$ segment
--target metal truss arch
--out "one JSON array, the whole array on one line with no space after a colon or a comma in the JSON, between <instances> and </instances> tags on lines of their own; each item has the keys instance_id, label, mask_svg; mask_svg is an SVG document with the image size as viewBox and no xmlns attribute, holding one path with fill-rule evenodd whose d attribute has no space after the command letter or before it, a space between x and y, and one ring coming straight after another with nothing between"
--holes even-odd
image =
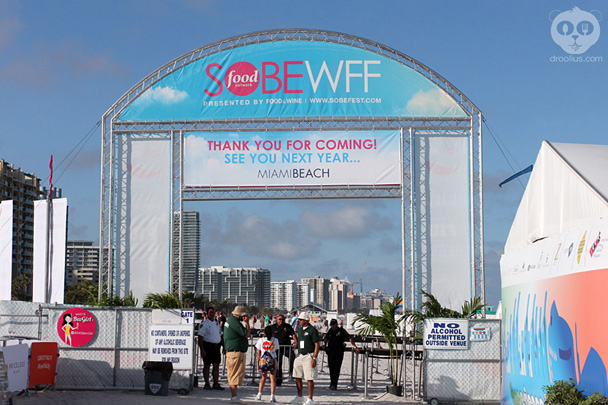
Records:
<instances>
[{"instance_id":1,"label":"metal truss arch","mask_svg":"<svg viewBox=\"0 0 608 405\"><path fill-rule=\"evenodd\" d=\"M404 300L412 308L417 308L421 302L416 292L423 282L413 271L424 256L415 257L415 244L423 242L421 232L425 231L422 195L415 195L413 182L414 160L421 158L412 155L417 133L423 131L436 131L440 133L466 133L469 138L471 222L471 292L485 301L483 241L482 160L481 112L469 99L446 79L420 62L394 49L370 40L338 32L301 29L282 29L250 33L222 40L196 49L178 57L157 69L133 86L106 111L102 119L100 246L108 250L100 262L100 297L114 294L122 276L119 267L124 266L120 252L124 252L121 235L125 230L125 209L117 204L116 194L124 185L124 179L116 178L122 158L118 140L134 136L164 137L171 142L171 192L171 215L179 220L171 220L171 235L181 235L181 215L184 201L286 199L402 198L403 264ZM417 72L446 92L466 113L466 117L448 117L354 116L332 117L311 116L301 117L252 118L180 121L122 121L117 119L129 104L160 80L191 63L224 50L255 44L277 41L320 41L346 45L366 50L396 61ZM403 183L398 187L277 187L255 188L238 187L219 189L185 188L182 183L183 161L183 137L185 132L304 131L401 130ZM170 242L170 291L181 293L181 243Z\"/></svg>"},{"instance_id":2,"label":"metal truss arch","mask_svg":"<svg viewBox=\"0 0 608 405\"><path fill-rule=\"evenodd\" d=\"M180 56L167 63L151 73L135 85L107 110L103 117L111 117L113 122L130 103L145 91L161 79L187 65L210 55L223 51L252 44L280 41L310 41L329 42L346 45L370 51L401 63L419 73L441 88L462 107L467 114L472 117L481 111L459 90L445 78L419 61L405 54L380 43L348 34L338 32L306 29L276 29L245 34L225 39L196 49Z\"/></svg>"}]
</instances>

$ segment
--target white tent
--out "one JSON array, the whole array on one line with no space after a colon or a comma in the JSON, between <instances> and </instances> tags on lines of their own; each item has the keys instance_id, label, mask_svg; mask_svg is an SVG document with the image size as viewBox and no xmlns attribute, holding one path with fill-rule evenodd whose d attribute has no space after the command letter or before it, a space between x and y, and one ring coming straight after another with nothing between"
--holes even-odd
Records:
<instances>
[{"instance_id":1,"label":"white tent","mask_svg":"<svg viewBox=\"0 0 608 405\"><path fill-rule=\"evenodd\" d=\"M608 145L594 145L551 143L544 141L542 145L513 223L505 247L505 254L522 249L538 240L578 228L608 217L608 160Z\"/></svg>"}]
</instances>

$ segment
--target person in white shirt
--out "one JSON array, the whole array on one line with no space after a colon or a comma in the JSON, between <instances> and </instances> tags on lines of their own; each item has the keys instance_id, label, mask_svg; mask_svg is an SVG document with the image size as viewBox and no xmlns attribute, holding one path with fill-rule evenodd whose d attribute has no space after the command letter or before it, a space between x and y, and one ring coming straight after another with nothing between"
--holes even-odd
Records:
<instances>
[{"instance_id":1,"label":"person in white shirt","mask_svg":"<svg viewBox=\"0 0 608 405\"><path fill-rule=\"evenodd\" d=\"M268 325L264 330L264 337L258 340L256 344L257 354L257 362L258 368L262 375L259 385L259 391L255 400L262 401L262 393L264 386L269 374L270 374L271 390L270 402L272 403L276 402L275 396L276 384L277 362L279 343L278 339L272 336L273 334L272 326Z\"/></svg>"},{"instance_id":2,"label":"person in white shirt","mask_svg":"<svg viewBox=\"0 0 608 405\"><path fill-rule=\"evenodd\" d=\"M219 365L221 361L221 355L220 348L223 347L223 332L218 322L215 318L215 312L213 307L207 308L207 318L200 325L198 333L198 342L202 359L204 363L203 374L205 381L204 389L211 390L211 389L220 390L225 390L219 383ZM214 382L213 386L210 385L209 374L211 364L213 364L213 376Z\"/></svg>"}]
</instances>

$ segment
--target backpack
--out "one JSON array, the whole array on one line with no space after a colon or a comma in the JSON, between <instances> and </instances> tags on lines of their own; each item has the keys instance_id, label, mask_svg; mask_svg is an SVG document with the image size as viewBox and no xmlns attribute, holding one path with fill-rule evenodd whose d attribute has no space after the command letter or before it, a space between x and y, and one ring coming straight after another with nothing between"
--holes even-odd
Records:
<instances>
[{"instance_id":1,"label":"backpack","mask_svg":"<svg viewBox=\"0 0 608 405\"><path fill-rule=\"evenodd\" d=\"M259 365L259 369L261 372L268 371L273 371L274 369L274 360L271 355L269 351L265 351L262 356L261 356Z\"/></svg>"}]
</instances>

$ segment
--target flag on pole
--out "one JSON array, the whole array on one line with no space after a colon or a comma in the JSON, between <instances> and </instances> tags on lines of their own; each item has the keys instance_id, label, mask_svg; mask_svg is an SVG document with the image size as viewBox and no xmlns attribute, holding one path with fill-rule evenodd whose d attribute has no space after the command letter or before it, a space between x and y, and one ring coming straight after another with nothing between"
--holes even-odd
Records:
<instances>
[{"instance_id":1,"label":"flag on pole","mask_svg":"<svg viewBox=\"0 0 608 405\"><path fill-rule=\"evenodd\" d=\"M52 186L53 168L53 155L51 155L50 160L49 166L50 170L49 186L49 190L48 194L50 197L52 192L53 186Z\"/></svg>"},{"instance_id":2,"label":"flag on pole","mask_svg":"<svg viewBox=\"0 0 608 405\"><path fill-rule=\"evenodd\" d=\"M403 310L403 301L404 300L400 299L394 302L395 306L395 310L397 311L399 310Z\"/></svg>"}]
</instances>

